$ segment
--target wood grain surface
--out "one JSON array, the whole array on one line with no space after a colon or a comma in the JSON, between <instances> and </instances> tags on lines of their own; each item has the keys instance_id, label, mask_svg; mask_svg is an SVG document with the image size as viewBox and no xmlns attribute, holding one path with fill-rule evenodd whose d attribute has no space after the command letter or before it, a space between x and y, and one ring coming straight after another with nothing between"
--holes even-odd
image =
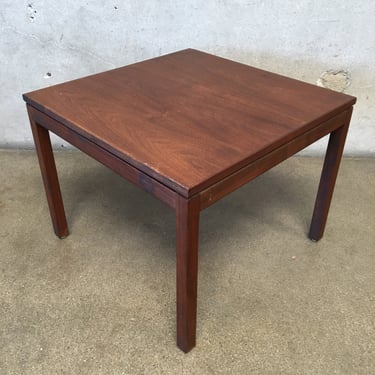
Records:
<instances>
[{"instance_id":1,"label":"wood grain surface","mask_svg":"<svg viewBox=\"0 0 375 375\"><path fill-rule=\"evenodd\" d=\"M24 95L24 99L32 106L65 125L96 144L185 197L189 197L203 190L321 123L355 104L355 98L198 51L189 49L29 93Z\"/></svg>"}]
</instances>

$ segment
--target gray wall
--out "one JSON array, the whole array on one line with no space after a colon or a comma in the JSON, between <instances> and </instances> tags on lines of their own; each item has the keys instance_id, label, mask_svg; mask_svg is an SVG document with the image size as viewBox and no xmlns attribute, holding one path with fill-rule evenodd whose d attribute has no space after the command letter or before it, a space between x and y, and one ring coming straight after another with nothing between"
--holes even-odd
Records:
<instances>
[{"instance_id":1,"label":"gray wall","mask_svg":"<svg viewBox=\"0 0 375 375\"><path fill-rule=\"evenodd\" d=\"M373 65L375 58L375 2L371 0L364 1L334 0L269 1L253 0L220 0L108 1L97 0L87 1L24 1L2 0L0 4L0 97L0 146L31 147L32 141L21 93L93 73L109 69L188 47L200 49L312 83L323 85L347 92L358 97L346 150L347 155L375 153L375 71ZM307 154L321 153L324 148L324 141L307 149ZM63 142L54 137L55 146L60 147Z\"/></svg>"}]
</instances>

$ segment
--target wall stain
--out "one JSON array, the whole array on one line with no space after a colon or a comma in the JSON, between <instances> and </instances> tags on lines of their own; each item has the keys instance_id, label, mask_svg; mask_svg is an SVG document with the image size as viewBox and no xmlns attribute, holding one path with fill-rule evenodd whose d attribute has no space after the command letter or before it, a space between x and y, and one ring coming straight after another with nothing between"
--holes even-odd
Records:
<instances>
[{"instance_id":1,"label":"wall stain","mask_svg":"<svg viewBox=\"0 0 375 375\"><path fill-rule=\"evenodd\" d=\"M351 84L351 78L349 72L344 70L329 70L322 73L317 81L317 86L323 87L340 92L344 92L346 88Z\"/></svg>"}]
</instances>

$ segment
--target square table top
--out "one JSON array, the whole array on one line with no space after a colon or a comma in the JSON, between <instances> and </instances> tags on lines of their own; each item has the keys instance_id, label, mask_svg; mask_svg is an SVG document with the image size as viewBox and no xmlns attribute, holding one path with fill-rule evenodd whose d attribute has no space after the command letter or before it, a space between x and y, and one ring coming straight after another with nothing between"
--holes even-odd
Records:
<instances>
[{"instance_id":1,"label":"square table top","mask_svg":"<svg viewBox=\"0 0 375 375\"><path fill-rule=\"evenodd\" d=\"M243 167L348 108L356 102L354 97L319 87L192 49L188 49L32 92L23 95L26 102L140 170L185 197L190 197L235 172Z\"/></svg>"}]
</instances>

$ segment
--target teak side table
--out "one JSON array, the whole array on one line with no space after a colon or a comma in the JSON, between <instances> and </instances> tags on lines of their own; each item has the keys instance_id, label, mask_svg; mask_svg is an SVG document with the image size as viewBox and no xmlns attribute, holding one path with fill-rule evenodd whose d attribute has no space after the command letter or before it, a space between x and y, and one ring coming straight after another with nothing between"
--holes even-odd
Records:
<instances>
[{"instance_id":1,"label":"teak side table","mask_svg":"<svg viewBox=\"0 0 375 375\"><path fill-rule=\"evenodd\" d=\"M197 296L198 242L200 211L327 134L330 135L309 234L310 238L317 241L323 234L355 98L198 51L189 49L36 91L24 94L55 233L61 239L69 234L49 135L51 131L174 209L176 214L177 251L177 344L185 353L195 347Z\"/></svg>"}]
</instances>

